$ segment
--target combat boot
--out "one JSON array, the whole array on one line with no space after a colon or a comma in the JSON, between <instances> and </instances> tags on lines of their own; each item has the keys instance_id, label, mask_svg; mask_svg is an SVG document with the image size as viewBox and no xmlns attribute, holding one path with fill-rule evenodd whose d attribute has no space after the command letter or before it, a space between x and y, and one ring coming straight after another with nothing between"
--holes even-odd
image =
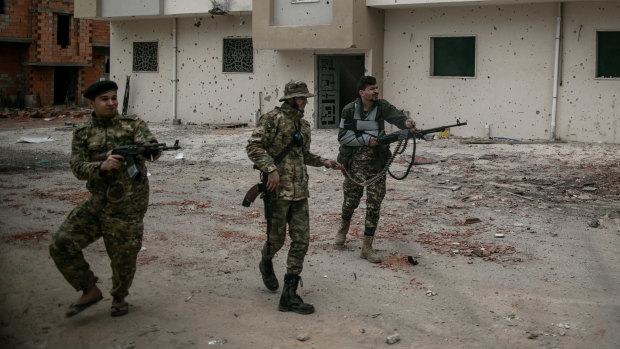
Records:
<instances>
[{"instance_id":1,"label":"combat boot","mask_svg":"<svg viewBox=\"0 0 620 349\"><path fill-rule=\"evenodd\" d=\"M346 236L348 232L350 225L351 219L347 220L343 219L341 221L340 227L336 235L334 242L335 247L339 248L343 248L346 240Z\"/></svg>"},{"instance_id":2,"label":"combat boot","mask_svg":"<svg viewBox=\"0 0 620 349\"><path fill-rule=\"evenodd\" d=\"M274 273L273 264L271 260L265 260L261 257L261 261L259 264L259 268L262 278L264 285L271 291L275 291L279 288L279 283Z\"/></svg>"},{"instance_id":3,"label":"combat boot","mask_svg":"<svg viewBox=\"0 0 620 349\"><path fill-rule=\"evenodd\" d=\"M285 312L288 311L292 311L301 314L309 314L314 313L315 310L313 304L304 303L301 297L297 295L296 290L297 290L297 286L301 278L299 275L289 274L285 274L284 279L284 284L282 294L280 300L279 307L279 311Z\"/></svg>"},{"instance_id":4,"label":"combat boot","mask_svg":"<svg viewBox=\"0 0 620 349\"><path fill-rule=\"evenodd\" d=\"M381 257L373 250L372 245L374 238L374 236L364 235L364 237L362 249L360 256L360 258L365 259L372 263L380 263L381 261Z\"/></svg>"}]
</instances>

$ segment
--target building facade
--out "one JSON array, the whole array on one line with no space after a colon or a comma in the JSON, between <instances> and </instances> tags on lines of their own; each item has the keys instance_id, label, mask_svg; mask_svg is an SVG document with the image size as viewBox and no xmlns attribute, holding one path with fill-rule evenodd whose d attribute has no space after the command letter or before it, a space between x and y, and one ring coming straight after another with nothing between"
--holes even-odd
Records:
<instances>
[{"instance_id":1,"label":"building facade","mask_svg":"<svg viewBox=\"0 0 620 349\"><path fill-rule=\"evenodd\" d=\"M109 52L109 25L108 21L74 18L74 1L62 0L0 0L0 7L0 103L5 107L46 106L57 104L84 104L81 94L88 85L102 78L107 77Z\"/></svg>"},{"instance_id":2,"label":"building facade","mask_svg":"<svg viewBox=\"0 0 620 349\"><path fill-rule=\"evenodd\" d=\"M306 108L307 119L317 128L337 127L341 108L357 96L355 85L361 75L369 74L378 77L383 98L407 112L424 128L454 123L456 119L468 122L468 126L454 129L451 133L466 137L485 137L485 125L489 125L491 136L518 139L555 139L575 141L620 143L620 19L620 1L538 1L398 0L226 0L197 2L188 0L135 1L129 4L120 0L75 0L76 16L111 20L111 78L118 81L123 95L124 82L130 77L129 112L139 114L148 120L207 123L254 122L257 116L277 106L285 83L291 79L306 80L317 95Z\"/></svg>"}]
</instances>

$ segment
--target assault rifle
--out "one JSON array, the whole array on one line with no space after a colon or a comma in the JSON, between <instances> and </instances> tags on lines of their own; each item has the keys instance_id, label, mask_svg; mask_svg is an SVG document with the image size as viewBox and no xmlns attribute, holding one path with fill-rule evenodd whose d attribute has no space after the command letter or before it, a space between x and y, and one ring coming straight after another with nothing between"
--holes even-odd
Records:
<instances>
[{"instance_id":1,"label":"assault rifle","mask_svg":"<svg viewBox=\"0 0 620 349\"><path fill-rule=\"evenodd\" d=\"M260 193L263 193L264 208L264 212L267 225L267 231L266 229L267 239L267 248L268 254L271 243L269 239L269 235L271 230L272 216L272 204L274 197L274 193L267 190L268 173L261 172L261 182L255 185L249 189L244 198L242 204L245 207L249 207L253 203ZM259 168L255 165L253 165L255 169Z\"/></svg>"},{"instance_id":2,"label":"assault rifle","mask_svg":"<svg viewBox=\"0 0 620 349\"><path fill-rule=\"evenodd\" d=\"M377 140L379 144L388 144L402 140L413 138L423 139L424 135L432 133L443 132L447 129L454 127L462 126L467 125L467 122L460 122L457 118L456 124L443 126L427 129L422 130L412 129L404 129L388 134L378 137Z\"/></svg>"},{"instance_id":3,"label":"assault rifle","mask_svg":"<svg viewBox=\"0 0 620 349\"><path fill-rule=\"evenodd\" d=\"M112 150L111 155L119 155L123 156L126 162L128 175L132 180L137 179L141 179L142 175L135 163L135 156L140 155L147 157L151 157L159 151L172 150L176 150L181 148L179 145L179 140L176 140L173 146L168 147L165 143L137 144L120 146L116 147ZM108 153L100 153L91 157L91 161L103 161L108 158Z\"/></svg>"}]
</instances>

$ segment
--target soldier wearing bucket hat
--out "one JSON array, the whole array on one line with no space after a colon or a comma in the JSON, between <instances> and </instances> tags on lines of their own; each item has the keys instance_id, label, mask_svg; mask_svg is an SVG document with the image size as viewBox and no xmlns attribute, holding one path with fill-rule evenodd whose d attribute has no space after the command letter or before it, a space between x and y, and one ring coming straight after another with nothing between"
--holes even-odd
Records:
<instances>
[{"instance_id":1,"label":"soldier wearing bucket hat","mask_svg":"<svg viewBox=\"0 0 620 349\"><path fill-rule=\"evenodd\" d=\"M314 305L303 302L296 292L303 266L303 262L309 246L308 176L306 166L323 166L334 169L342 169L338 162L310 153L311 133L310 123L303 119L307 98L315 96L308 89L306 83L299 81L291 81L285 85L284 96L278 100L283 102L281 106L261 116L246 148L248 156L266 179L266 189L273 198L271 202L271 217L266 217L268 224L267 240L262 249L259 270L266 288L274 292L280 287L274 271L272 260L284 244L287 227L291 239L291 243L286 263L287 267L282 293L279 304L279 311L291 311L301 314L310 314L314 312Z\"/></svg>"},{"instance_id":2,"label":"soldier wearing bucket hat","mask_svg":"<svg viewBox=\"0 0 620 349\"><path fill-rule=\"evenodd\" d=\"M285 89L284 96L278 100L282 102L290 98L301 97L314 97L315 95L309 92L307 85L303 82L299 81L291 81L285 85Z\"/></svg>"}]
</instances>

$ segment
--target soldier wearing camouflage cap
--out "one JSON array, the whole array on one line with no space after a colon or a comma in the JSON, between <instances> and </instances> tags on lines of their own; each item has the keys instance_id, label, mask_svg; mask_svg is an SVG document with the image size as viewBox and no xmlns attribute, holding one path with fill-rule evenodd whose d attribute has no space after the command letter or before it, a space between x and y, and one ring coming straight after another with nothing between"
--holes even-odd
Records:
<instances>
[{"instance_id":1,"label":"soldier wearing camouflage cap","mask_svg":"<svg viewBox=\"0 0 620 349\"><path fill-rule=\"evenodd\" d=\"M284 244L287 227L291 238L291 243L287 259L287 270L284 276L284 284L279 304L279 311L291 311L302 314L314 313L313 305L303 302L296 292L303 266L303 262L309 246L308 176L306 170L306 165L340 169L341 165L335 161L310 153L311 133L310 123L303 119L308 97L313 97L305 83L300 81L292 81L286 84L283 97L279 99L283 105L261 116L246 148L248 156L267 178L266 189L273 194L272 211L267 240L262 249L259 267L265 287L274 292L280 287L273 268L272 259Z\"/></svg>"},{"instance_id":2,"label":"soldier wearing camouflage cap","mask_svg":"<svg viewBox=\"0 0 620 349\"><path fill-rule=\"evenodd\" d=\"M126 314L130 307L125 300L136 270L136 257L141 248L143 229L143 218L147 210L149 194L149 185L146 176L138 180L130 178L125 168L124 159L122 155L108 155L116 146L145 143L157 143L145 122L135 116L122 116L118 114L117 85L112 81L99 81L88 87L84 94L93 110L90 120L74 129L70 164L72 172L78 179L87 181L86 186L91 195L72 210L53 237L49 248L50 254L56 265L67 281L78 291L83 292L76 302L70 305L65 316L73 316L98 302L104 297L96 284L98 279L91 270L82 253L82 249L102 237L110 259L113 273L111 294L113 298L111 316L118 316ZM147 173L145 161L159 158L160 150L148 156L136 156L136 164L142 173Z\"/></svg>"}]
</instances>

